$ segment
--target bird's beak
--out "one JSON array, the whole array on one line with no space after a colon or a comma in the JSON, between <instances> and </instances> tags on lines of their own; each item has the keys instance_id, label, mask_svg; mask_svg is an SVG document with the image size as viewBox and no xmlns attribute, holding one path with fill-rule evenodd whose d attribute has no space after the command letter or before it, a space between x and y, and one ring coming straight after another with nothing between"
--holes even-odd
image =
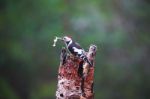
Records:
<instances>
[{"instance_id":1,"label":"bird's beak","mask_svg":"<svg viewBox=\"0 0 150 99\"><path fill-rule=\"evenodd\" d=\"M63 38L59 37L56 38L63 41L64 41Z\"/></svg>"}]
</instances>

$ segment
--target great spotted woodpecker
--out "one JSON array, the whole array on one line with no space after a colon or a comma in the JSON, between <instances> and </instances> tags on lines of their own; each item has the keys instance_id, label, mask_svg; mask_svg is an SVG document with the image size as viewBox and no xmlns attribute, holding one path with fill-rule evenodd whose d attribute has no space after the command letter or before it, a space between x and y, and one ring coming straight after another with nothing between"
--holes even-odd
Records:
<instances>
[{"instance_id":1,"label":"great spotted woodpecker","mask_svg":"<svg viewBox=\"0 0 150 99\"><path fill-rule=\"evenodd\" d=\"M90 62L85 54L85 53L84 49L80 47L80 45L76 42L73 41L72 38L68 37L69 36L65 36L64 35L63 40L65 43L67 48L71 54L77 57L78 57L89 64L91 66L92 66L91 62Z\"/></svg>"}]
</instances>

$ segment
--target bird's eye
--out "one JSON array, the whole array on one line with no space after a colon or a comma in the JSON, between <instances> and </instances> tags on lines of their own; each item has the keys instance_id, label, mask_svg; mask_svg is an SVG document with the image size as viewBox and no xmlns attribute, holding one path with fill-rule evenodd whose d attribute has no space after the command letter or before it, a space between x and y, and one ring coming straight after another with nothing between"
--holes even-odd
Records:
<instances>
[{"instance_id":1,"label":"bird's eye","mask_svg":"<svg viewBox=\"0 0 150 99\"><path fill-rule=\"evenodd\" d=\"M64 40L66 40L65 36L63 39Z\"/></svg>"}]
</instances>

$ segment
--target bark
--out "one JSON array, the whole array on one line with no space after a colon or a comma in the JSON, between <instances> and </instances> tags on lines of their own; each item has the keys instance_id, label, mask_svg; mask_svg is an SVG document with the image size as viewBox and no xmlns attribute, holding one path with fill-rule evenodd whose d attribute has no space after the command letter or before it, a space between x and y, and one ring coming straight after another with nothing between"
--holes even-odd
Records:
<instances>
[{"instance_id":1,"label":"bark","mask_svg":"<svg viewBox=\"0 0 150 99\"><path fill-rule=\"evenodd\" d=\"M93 83L94 83L94 58L96 54L96 47L95 45L91 45L88 52L86 54L88 58L93 65L93 66L89 66L89 64L87 63L85 63L80 59L68 53L67 52L65 48L62 49L60 57L60 65L58 71L58 81L56 95L56 99L94 99Z\"/></svg>"}]
</instances>

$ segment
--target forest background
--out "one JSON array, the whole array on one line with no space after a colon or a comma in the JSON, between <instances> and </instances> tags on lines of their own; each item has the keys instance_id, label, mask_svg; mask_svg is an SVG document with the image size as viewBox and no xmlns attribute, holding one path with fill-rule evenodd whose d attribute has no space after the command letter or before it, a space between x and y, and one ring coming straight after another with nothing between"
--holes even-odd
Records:
<instances>
[{"instance_id":1,"label":"forest background","mask_svg":"<svg viewBox=\"0 0 150 99\"><path fill-rule=\"evenodd\" d=\"M150 99L149 89L150 90L150 0L1 0L0 3L0 75L0 99L55 99L55 94L57 83L57 74L59 63L59 57L62 46L66 46L62 43L60 41L54 49L52 46L53 40L55 36L61 36L68 35L73 37L73 39L80 43L83 48L87 50L90 44L96 44L98 47L96 58L95 73L95 83L94 87L95 93L95 99Z\"/></svg>"}]
</instances>

